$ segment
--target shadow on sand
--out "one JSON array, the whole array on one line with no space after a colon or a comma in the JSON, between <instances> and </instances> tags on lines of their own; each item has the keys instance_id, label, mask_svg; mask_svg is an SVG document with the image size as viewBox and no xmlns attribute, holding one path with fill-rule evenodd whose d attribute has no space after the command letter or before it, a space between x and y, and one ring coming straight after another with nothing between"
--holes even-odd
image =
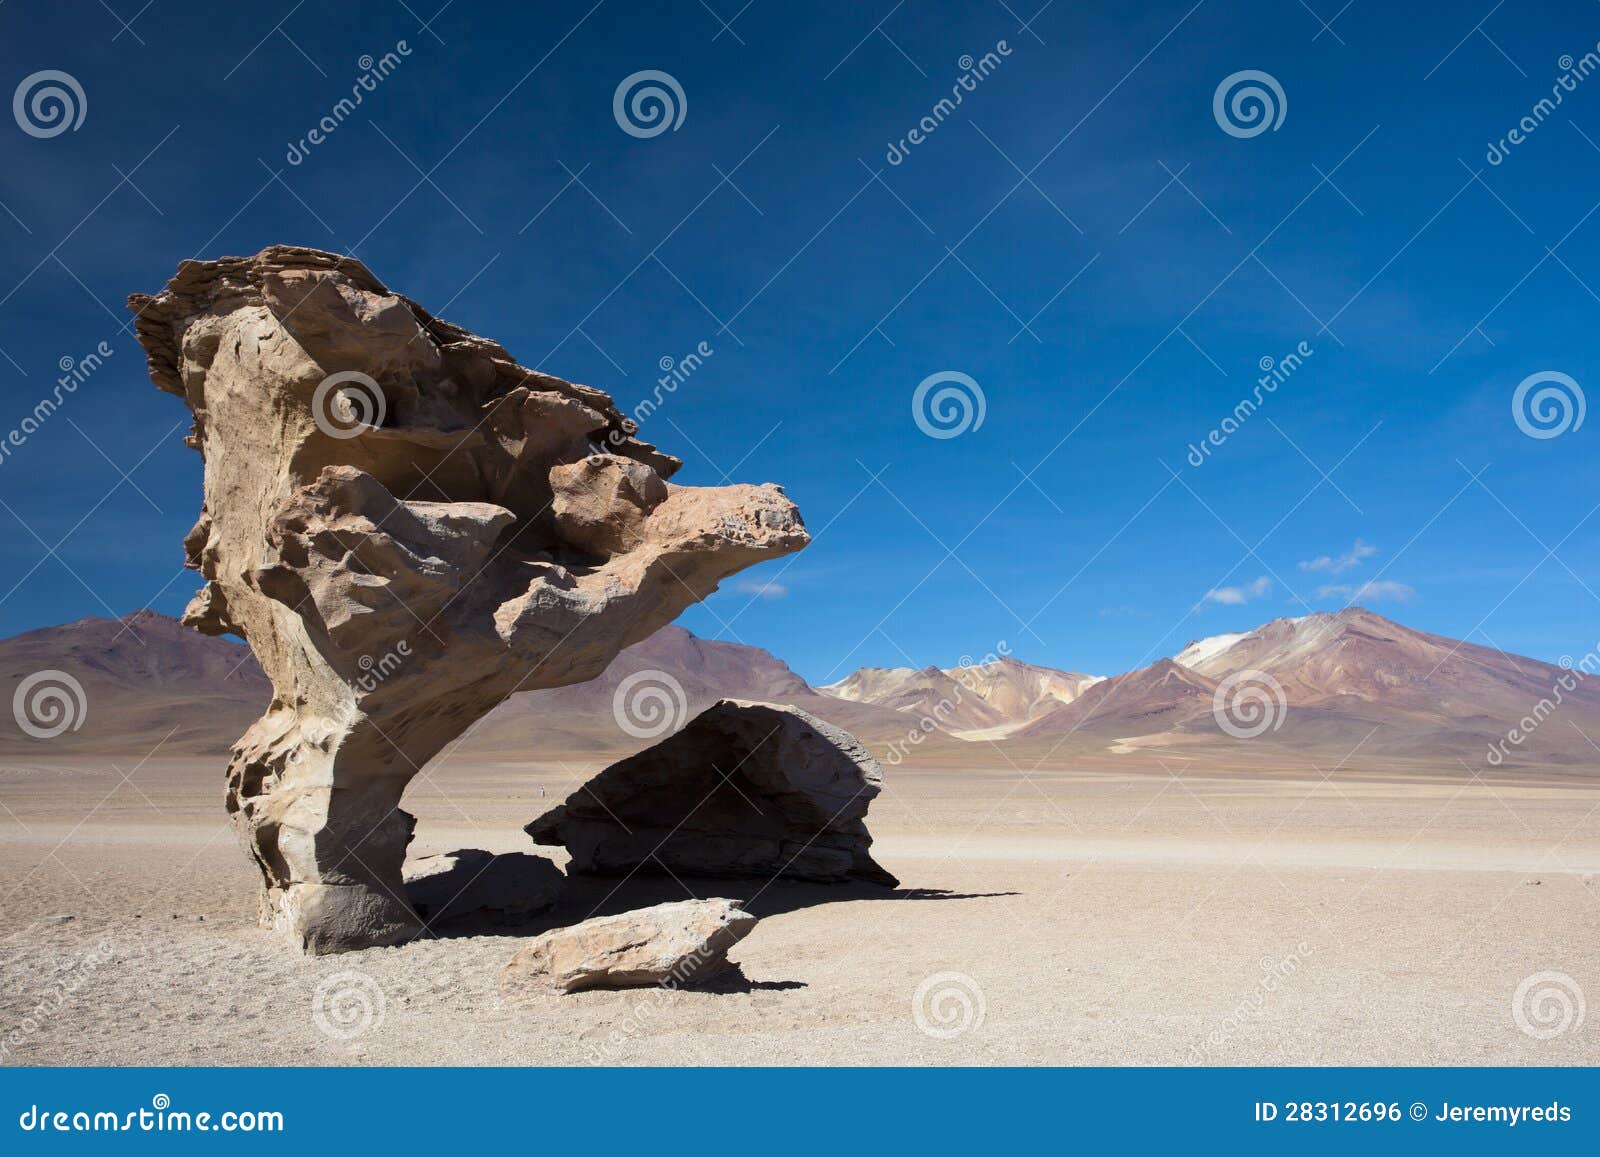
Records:
<instances>
[{"instance_id":1,"label":"shadow on sand","mask_svg":"<svg viewBox=\"0 0 1600 1157\"><path fill-rule=\"evenodd\" d=\"M683 899L715 897L742 900L747 911L762 919L819 905L854 902L959 901L1018 895L1014 892L965 893L942 889L886 887L865 883L824 884L780 879L768 880L640 873L629 876L568 875L563 896L553 908L514 920L502 914L474 913L430 924L428 935L440 938L495 936L522 939L598 917L613 915ZM497 855L486 867L480 857L486 854L463 850L460 866L436 881L450 893L481 891L493 894L527 868L527 853ZM694 986L699 991L718 993L790 990L806 986L799 981L752 981L736 967L716 979Z\"/></svg>"}]
</instances>

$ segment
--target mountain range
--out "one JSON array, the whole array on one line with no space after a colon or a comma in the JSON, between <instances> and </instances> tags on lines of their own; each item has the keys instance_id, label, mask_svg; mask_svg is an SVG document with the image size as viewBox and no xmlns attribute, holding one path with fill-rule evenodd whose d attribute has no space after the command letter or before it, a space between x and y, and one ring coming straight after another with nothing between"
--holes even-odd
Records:
<instances>
[{"instance_id":1,"label":"mountain range","mask_svg":"<svg viewBox=\"0 0 1600 1157\"><path fill-rule=\"evenodd\" d=\"M635 686L666 686L660 701L671 716L686 718L722 697L790 703L852 731L870 745L977 759L979 747L999 743L1015 759L1171 751L1336 760L1350 757L1420 760L1475 769L1503 765L1599 766L1600 682L1576 671L1406 627L1357 606L1338 612L1275 619L1251 631L1201 639L1134 671L1106 678L1029 664L1008 656L949 668L864 668L833 684L814 688L779 659L758 647L703 639L671 626L621 653L600 679L571 687L515 694L458 741L460 754L533 759L553 753L600 755L638 748L648 741L618 725L618 705ZM11 699L22 682L42 670L66 672L83 687L85 705L80 728L37 740L0 713L0 751L15 753L118 752L223 753L265 706L272 691L244 645L190 632L168 617L143 610L123 619L89 618L0 640L0 693Z\"/></svg>"}]
</instances>

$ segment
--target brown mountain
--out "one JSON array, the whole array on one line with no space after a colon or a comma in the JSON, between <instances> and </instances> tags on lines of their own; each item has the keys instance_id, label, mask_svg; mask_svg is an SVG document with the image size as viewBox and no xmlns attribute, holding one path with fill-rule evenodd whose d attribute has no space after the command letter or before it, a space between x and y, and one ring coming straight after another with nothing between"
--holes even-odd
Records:
<instances>
[{"instance_id":1,"label":"brown mountain","mask_svg":"<svg viewBox=\"0 0 1600 1157\"><path fill-rule=\"evenodd\" d=\"M1210 716L1216 682L1164 658L1149 666L1092 685L1074 701L1055 708L1015 732L1017 739L1073 733L1122 737L1150 735L1176 730Z\"/></svg>"},{"instance_id":2,"label":"brown mountain","mask_svg":"<svg viewBox=\"0 0 1600 1157\"><path fill-rule=\"evenodd\" d=\"M1281 684L1291 702L1310 704L1350 698L1428 717L1513 719L1550 691L1562 669L1552 665L1474 644L1410 629L1357 606L1338 612L1277 619L1241 636L1226 636L1226 646L1209 639L1193 643L1175 658L1178 663L1216 680L1247 668L1267 672ZM1575 689L1575 699L1592 708L1600 708L1600 685L1586 680Z\"/></svg>"},{"instance_id":3,"label":"brown mountain","mask_svg":"<svg viewBox=\"0 0 1600 1157\"><path fill-rule=\"evenodd\" d=\"M688 717L727 697L794 705L840 726L869 742L905 734L909 722L902 715L877 705L845 702L820 694L780 660L763 649L741 644L701 639L681 627L670 626L622 652L601 677L587 683L514 695L484 719L463 744L462 751L536 755L541 751L612 751L640 749L650 741L629 734L617 721L619 690L625 681L636 676L634 697L642 713L651 707L650 688L666 687L658 701L676 713L676 692L653 674L665 674L681 688ZM651 717L640 713L635 722L649 724ZM624 716L630 695L621 693Z\"/></svg>"},{"instance_id":4,"label":"brown mountain","mask_svg":"<svg viewBox=\"0 0 1600 1157\"><path fill-rule=\"evenodd\" d=\"M44 755L102 751L140 757L159 746L162 754L224 754L265 708L272 689L244 644L198 634L165 615L142 611L121 619L89 618L0 640L0 691L9 705L21 683L41 672L62 672L83 689L81 713L69 688L71 716L82 725L46 739L28 735L11 715L0 710L0 752ZM659 672L681 687L683 708L690 716L719 699L731 697L796 705L854 732L868 742L902 736L910 725L903 715L875 705L848 703L819 694L782 662L760 648L701 639L673 625L621 653L601 677L583 685L513 695L471 731L456 750L463 755L492 753L509 757L536 757L548 751L611 752L634 750L650 742L626 732L616 721L616 690L628 676ZM63 685L56 677L39 681L30 697L41 712L51 707L47 686ZM677 696L671 685L649 676L639 687L665 686L667 708L677 712ZM40 715L34 721L48 725L57 717Z\"/></svg>"},{"instance_id":5,"label":"brown mountain","mask_svg":"<svg viewBox=\"0 0 1600 1157\"><path fill-rule=\"evenodd\" d=\"M956 737L971 739L997 739L1013 733L1033 720L1073 701L1099 681L1096 677L1060 671L1005 657L990 662L950 668L862 668L838 682L816 689L826 695L843 700L886 707L918 718L928 718Z\"/></svg>"},{"instance_id":6,"label":"brown mountain","mask_svg":"<svg viewBox=\"0 0 1600 1157\"><path fill-rule=\"evenodd\" d=\"M1499 746L1501 763L1600 764L1600 754L1587 737L1600 741L1600 681L1550 664L1407 628L1360 607L1274 620L1253 631L1193 641L1176 656L1089 689L1076 703L1048 714L1018 733L1018 738L1107 737L1147 740L1139 746L1241 742L1313 753L1363 753L1427 758L1484 769L1491 746ZM1244 740L1222 729L1217 710L1218 686L1231 679L1235 687L1261 687L1274 702L1279 724ZM1513 727L1527 733L1520 742L1506 743Z\"/></svg>"},{"instance_id":7,"label":"brown mountain","mask_svg":"<svg viewBox=\"0 0 1600 1157\"><path fill-rule=\"evenodd\" d=\"M1358 607L1339 612L1273 620L1253 631L1196 640L1174 657L1103 681L1009 660L969 667L861 671L827 688L813 688L781 661L760 648L705 640L672 626L623 652L600 678L583 685L515 695L479 723L457 752L519 758L638 750L651 740L630 734L617 720L618 691L630 677L639 691L666 688L655 702L686 717L724 696L792 704L846 728L876 747L906 736L927 715L945 731L917 748L965 749L961 739L999 739L1028 753L1228 746L1268 760L1296 756L1336 761L1351 752L1485 769L1494 746L1503 765L1600 767L1600 677L1407 628ZM149 752L223 754L266 705L271 690L244 645L192 632L168 617L144 611L120 620L89 618L0 641L0 753L42 755L105 751L138 759ZM82 724L50 739L32 738L5 709L25 682L44 672L64 672L83 689L81 716L74 698L59 700ZM1240 739L1221 730L1215 708L1218 685L1230 679L1281 690L1281 723L1254 738ZM34 684L32 699L46 709L52 677ZM1508 744L1512 727L1527 737Z\"/></svg>"},{"instance_id":8,"label":"brown mountain","mask_svg":"<svg viewBox=\"0 0 1600 1157\"><path fill-rule=\"evenodd\" d=\"M244 644L198 634L164 615L141 610L121 619L86 618L0 640L0 695L9 711L0 708L0 749L10 753L51 754L69 751L107 751L141 758L159 745L162 753L224 752L262 711L272 695L270 686ZM45 728L65 721L56 709L80 725L51 738L36 738L25 732L18 717ZM81 701L64 680L44 672L61 672L82 688ZM20 707L15 699L21 683L36 678ZM64 697L52 699L51 688L64 689Z\"/></svg>"}]
</instances>

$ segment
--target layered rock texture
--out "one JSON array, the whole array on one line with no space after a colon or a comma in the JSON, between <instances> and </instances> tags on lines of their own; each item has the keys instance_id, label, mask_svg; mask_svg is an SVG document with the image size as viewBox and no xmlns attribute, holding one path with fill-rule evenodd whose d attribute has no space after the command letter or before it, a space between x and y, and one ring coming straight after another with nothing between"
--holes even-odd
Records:
<instances>
[{"instance_id":1,"label":"layered rock texture","mask_svg":"<svg viewBox=\"0 0 1600 1157\"><path fill-rule=\"evenodd\" d=\"M271 247L253 257L184 263L162 293L129 298L154 382L184 400L195 417L189 443L205 460L201 516L185 540L187 562L207 580L185 613L185 623L207 634L237 633L248 641L273 689L272 704L236 745L228 773L228 809L264 880L262 916L316 953L398 942L420 927L404 896L401 867L414 822L399 806L404 787L425 763L511 692L594 679L621 649L646 637L735 571L803 547L809 540L796 508L776 486L679 487L667 481L681 463L637 438L632 424L603 392L522 367L498 344L442 320L387 288L356 260L310 249Z\"/></svg>"},{"instance_id":2,"label":"layered rock texture","mask_svg":"<svg viewBox=\"0 0 1600 1157\"><path fill-rule=\"evenodd\" d=\"M728 950L752 931L759 921L734 899L704 899L673 902L596 919L540 935L519 951L500 973L501 989L509 997L544 991L568 993L599 987L675 987L707 981L729 970Z\"/></svg>"},{"instance_id":3,"label":"layered rock texture","mask_svg":"<svg viewBox=\"0 0 1600 1157\"><path fill-rule=\"evenodd\" d=\"M864 816L883 785L881 767L853 736L796 708L723 699L694 718L680 731L652 747L611 766L526 829L538 844L565 846L572 855L571 871L594 874L671 873L692 875L778 877L829 883L859 880L894 887L898 881L873 860Z\"/></svg>"}]
</instances>

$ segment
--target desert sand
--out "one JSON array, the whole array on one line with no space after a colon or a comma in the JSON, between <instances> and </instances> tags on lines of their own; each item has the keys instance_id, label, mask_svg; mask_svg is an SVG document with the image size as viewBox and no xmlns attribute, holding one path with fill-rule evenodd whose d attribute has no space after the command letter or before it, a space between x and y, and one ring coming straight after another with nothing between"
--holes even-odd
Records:
<instances>
[{"instance_id":1,"label":"desert sand","mask_svg":"<svg viewBox=\"0 0 1600 1157\"><path fill-rule=\"evenodd\" d=\"M1520 772L1491 778L1438 768L1280 771L1216 766L1141 752L1026 774L999 747L977 744L969 761L886 768L887 789L871 810L874 851L901 889L661 878L580 879L561 908L526 926L312 959L254 923L258 881L221 812L222 760L190 758L0 760L0 1044L8 1064L1572 1064L1600 1062L1600 1012L1544 1040L1519 1027L1513 1004L1526 977L1557 971L1600 993L1600 784L1585 778ZM529 933L685 895L741 897L763 921L731 954L743 971L700 991L596 991L505 1002L495 978ZM603 766L593 755L583 761L448 760L413 783L405 805L420 818L411 856L471 847L534 852L520 827Z\"/></svg>"}]
</instances>

